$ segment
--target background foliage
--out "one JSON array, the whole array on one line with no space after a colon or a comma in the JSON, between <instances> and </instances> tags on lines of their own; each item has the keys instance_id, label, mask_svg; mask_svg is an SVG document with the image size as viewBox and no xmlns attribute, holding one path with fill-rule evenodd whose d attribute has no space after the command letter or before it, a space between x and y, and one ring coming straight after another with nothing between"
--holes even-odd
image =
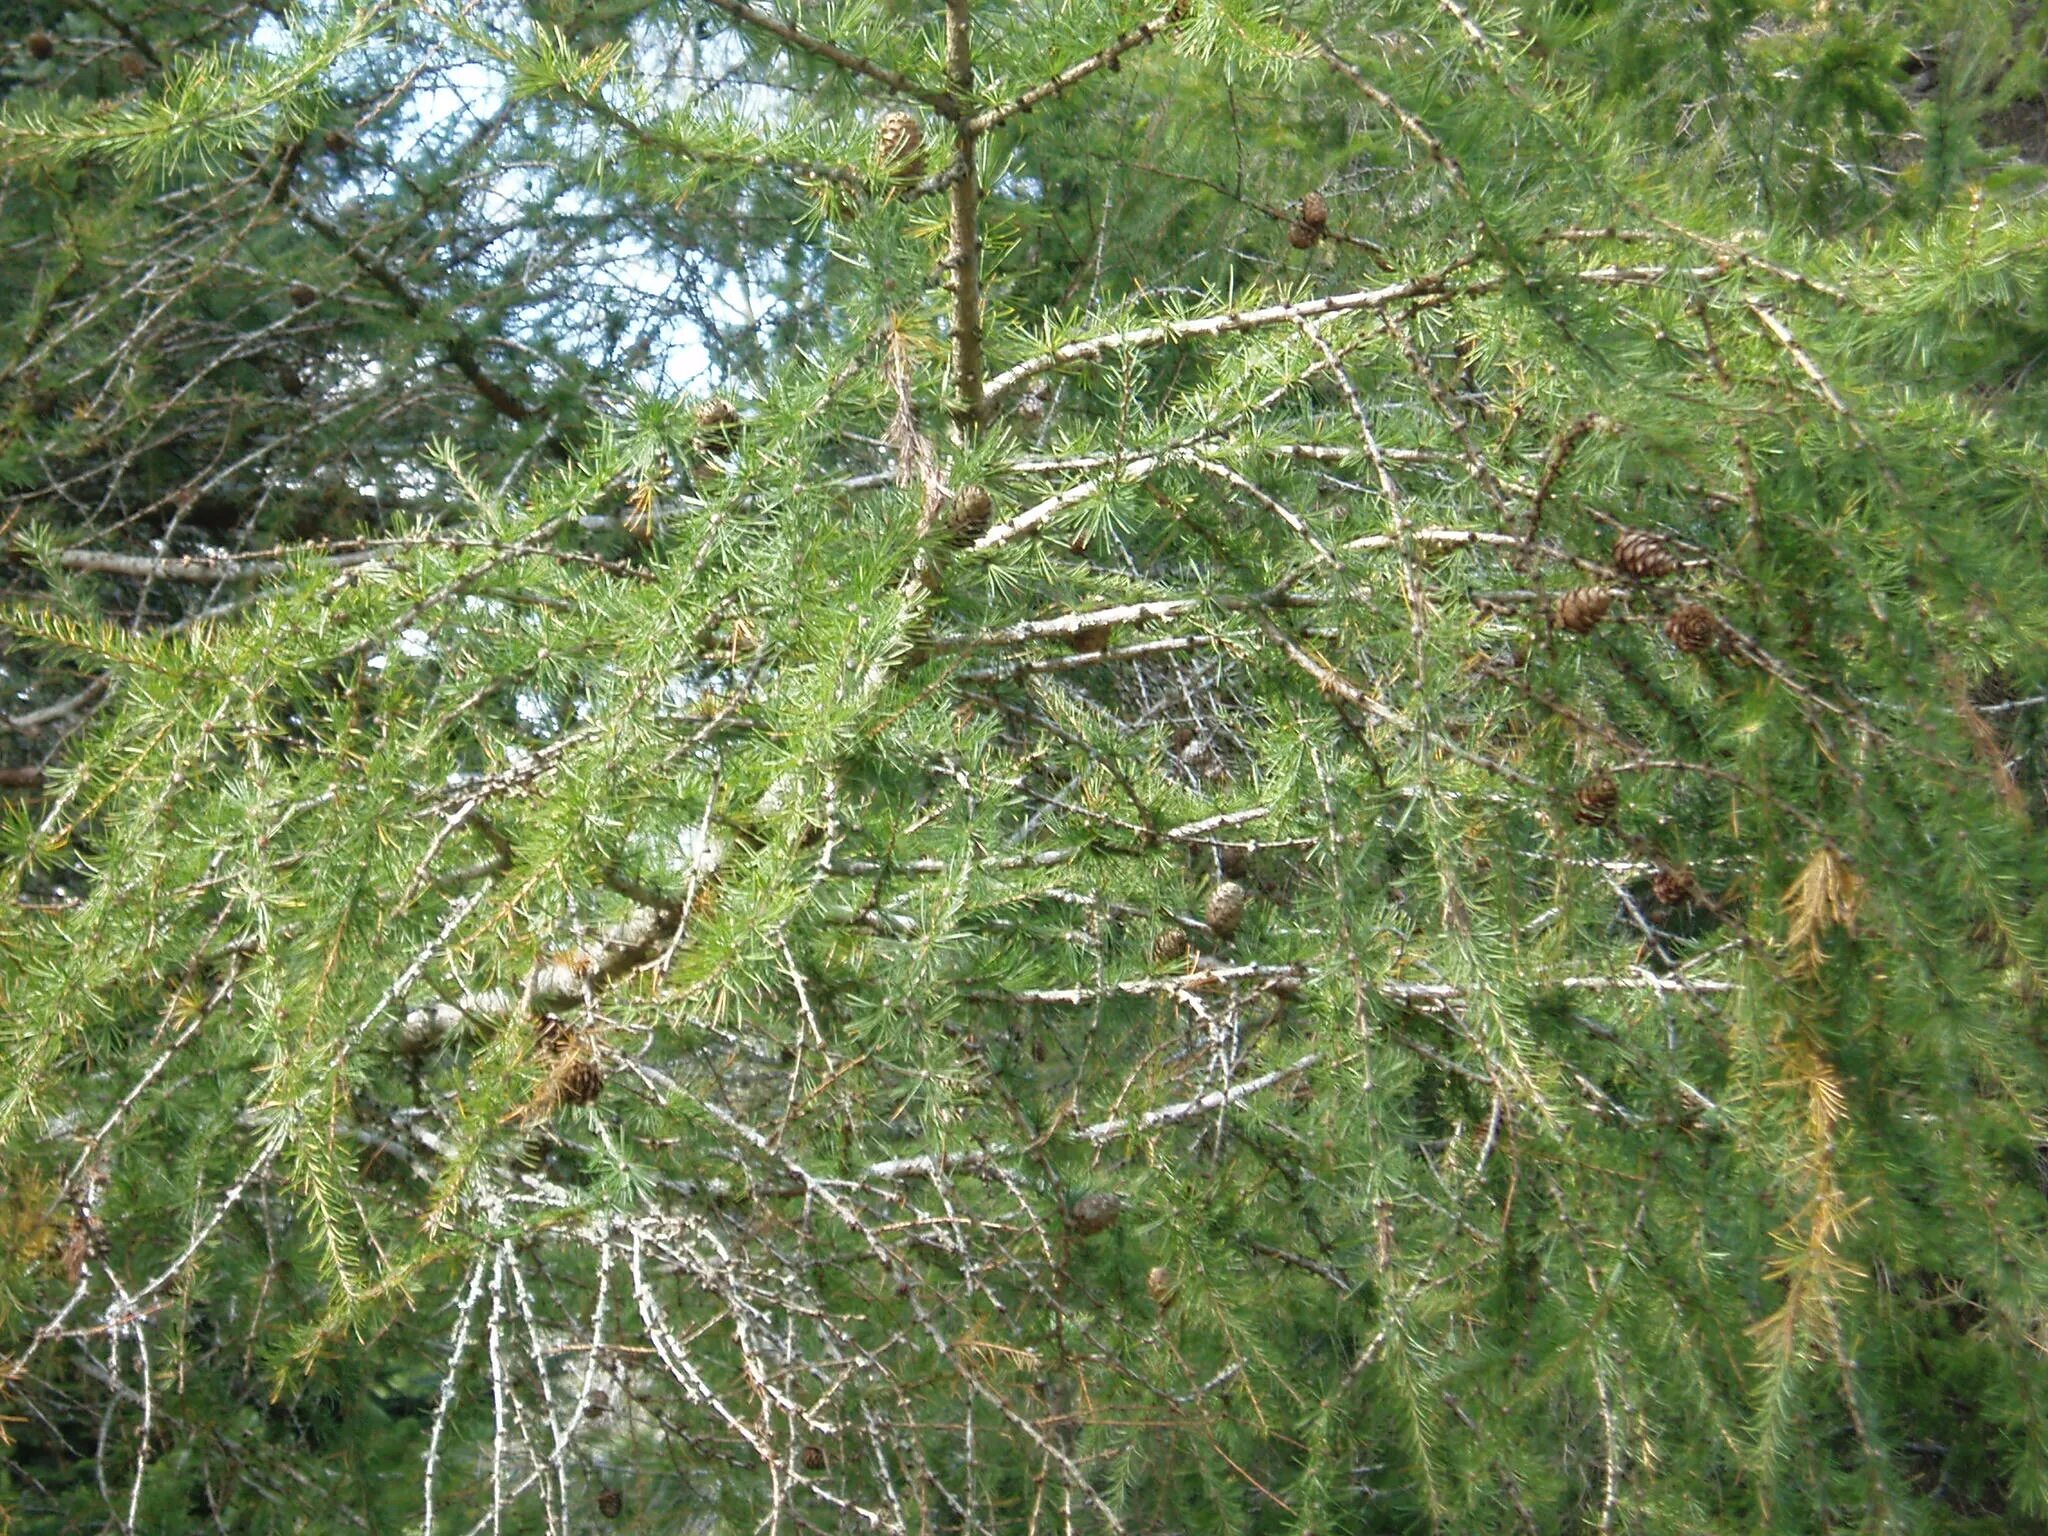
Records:
<instances>
[{"instance_id":1,"label":"background foliage","mask_svg":"<svg viewBox=\"0 0 2048 1536\"><path fill-rule=\"evenodd\" d=\"M201 6L0 4L0 518L6 546L6 880L0 952L0 1530L1467 1531L2027 1531L2048 1528L2041 723L2048 687L2042 472L2043 18L2022 3L1589 0L1127 5L1118 1Z\"/></svg>"}]
</instances>

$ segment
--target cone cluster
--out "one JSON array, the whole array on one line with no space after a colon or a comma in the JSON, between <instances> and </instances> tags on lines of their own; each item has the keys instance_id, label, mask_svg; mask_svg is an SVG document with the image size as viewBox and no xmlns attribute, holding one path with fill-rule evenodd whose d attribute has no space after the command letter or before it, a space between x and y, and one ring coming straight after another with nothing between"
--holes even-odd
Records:
<instances>
[{"instance_id":1,"label":"cone cluster","mask_svg":"<svg viewBox=\"0 0 2048 1536\"><path fill-rule=\"evenodd\" d=\"M1326 202L1319 193L1311 192L1302 199L1295 217L1288 222L1288 240L1297 249L1310 249L1322 240L1327 232L1328 214Z\"/></svg>"}]
</instances>

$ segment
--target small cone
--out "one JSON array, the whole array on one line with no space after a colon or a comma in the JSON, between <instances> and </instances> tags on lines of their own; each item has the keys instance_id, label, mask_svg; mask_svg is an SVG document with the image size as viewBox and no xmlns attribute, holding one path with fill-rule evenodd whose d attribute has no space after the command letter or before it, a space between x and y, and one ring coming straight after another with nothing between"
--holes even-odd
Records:
<instances>
[{"instance_id":1,"label":"small cone","mask_svg":"<svg viewBox=\"0 0 2048 1536\"><path fill-rule=\"evenodd\" d=\"M1575 819L1588 826L1605 826L1611 822L1619 803L1619 787L1612 777L1603 772L1583 782L1575 793Z\"/></svg>"},{"instance_id":2,"label":"small cone","mask_svg":"<svg viewBox=\"0 0 2048 1536\"><path fill-rule=\"evenodd\" d=\"M1613 564L1626 575L1637 580L1654 580L1671 574L1678 569L1678 564L1655 535L1639 530L1629 530L1618 536L1613 547Z\"/></svg>"},{"instance_id":3,"label":"small cone","mask_svg":"<svg viewBox=\"0 0 2048 1536\"><path fill-rule=\"evenodd\" d=\"M350 134L338 129L330 129L323 136L323 141L326 148L331 152L338 154L344 153L353 147L354 141Z\"/></svg>"},{"instance_id":4,"label":"small cone","mask_svg":"<svg viewBox=\"0 0 2048 1536\"><path fill-rule=\"evenodd\" d=\"M1322 231L1299 219L1290 222L1287 232L1289 243L1297 249L1308 249L1317 245L1321 238Z\"/></svg>"},{"instance_id":5,"label":"small cone","mask_svg":"<svg viewBox=\"0 0 2048 1536\"><path fill-rule=\"evenodd\" d=\"M698 407L695 413L696 439L698 446L708 452L719 453L728 450L736 439L740 423L739 413L730 402L722 398L711 398Z\"/></svg>"},{"instance_id":6,"label":"small cone","mask_svg":"<svg viewBox=\"0 0 2048 1536\"><path fill-rule=\"evenodd\" d=\"M1105 1231L1116 1225L1122 1213L1122 1199L1115 1192L1095 1192L1078 1197L1067 1209L1067 1225L1072 1232L1079 1236L1092 1236Z\"/></svg>"},{"instance_id":7,"label":"small cone","mask_svg":"<svg viewBox=\"0 0 2048 1536\"><path fill-rule=\"evenodd\" d=\"M875 159L891 180L900 185L915 183L923 178L925 171L922 127L916 115L898 110L887 113L878 124L875 141Z\"/></svg>"},{"instance_id":8,"label":"small cone","mask_svg":"<svg viewBox=\"0 0 2048 1536\"><path fill-rule=\"evenodd\" d=\"M1165 1265L1153 1265L1147 1273L1147 1291L1152 1300L1163 1310L1170 1306L1176 1297L1177 1289L1171 1272Z\"/></svg>"},{"instance_id":9,"label":"small cone","mask_svg":"<svg viewBox=\"0 0 2048 1536\"><path fill-rule=\"evenodd\" d=\"M319 301L320 291L312 285L299 280L289 285L287 294L293 306L304 309Z\"/></svg>"},{"instance_id":10,"label":"small cone","mask_svg":"<svg viewBox=\"0 0 2048 1536\"><path fill-rule=\"evenodd\" d=\"M1153 944L1152 954L1155 964L1168 965L1183 959L1188 951L1188 939L1184 930L1176 925L1160 931Z\"/></svg>"},{"instance_id":11,"label":"small cone","mask_svg":"<svg viewBox=\"0 0 2048 1536\"><path fill-rule=\"evenodd\" d=\"M1668 907L1674 907L1689 904L1696 893L1696 885L1690 872L1682 869L1667 869L1659 872L1652 881L1652 893L1658 902Z\"/></svg>"},{"instance_id":12,"label":"small cone","mask_svg":"<svg viewBox=\"0 0 2048 1536\"><path fill-rule=\"evenodd\" d=\"M574 1029L560 1016L553 1013L544 1013L536 1017L532 1026L536 1042L552 1055L559 1055L575 1043L577 1038Z\"/></svg>"},{"instance_id":13,"label":"small cone","mask_svg":"<svg viewBox=\"0 0 2048 1536\"><path fill-rule=\"evenodd\" d=\"M1584 587L1565 594L1556 605L1555 618L1558 626L1574 634L1583 636L1590 633L1603 621L1613 602L1612 594L1604 587Z\"/></svg>"},{"instance_id":14,"label":"small cone","mask_svg":"<svg viewBox=\"0 0 2048 1536\"><path fill-rule=\"evenodd\" d=\"M578 1050L571 1054L566 1054L554 1077L554 1095L557 1102L574 1105L585 1105L593 1102L601 1095L606 1079L602 1068L587 1055Z\"/></svg>"},{"instance_id":15,"label":"small cone","mask_svg":"<svg viewBox=\"0 0 2048 1536\"><path fill-rule=\"evenodd\" d=\"M988 528L993 506L992 498L987 490L980 486L966 486L955 495L949 522L949 527L954 539L966 541L977 537Z\"/></svg>"},{"instance_id":16,"label":"small cone","mask_svg":"<svg viewBox=\"0 0 2048 1536\"><path fill-rule=\"evenodd\" d=\"M814 1444L804 1446L801 1455L802 1465L806 1470L815 1472L824 1470L827 1464L826 1454L822 1448Z\"/></svg>"},{"instance_id":17,"label":"small cone","mask_svg":"<svg viewBox=\"0 0 2048 1536\"><path fill-rule=\"evenodd\" d=\"M599 1491L596 1502L599 1512L607 1519L617 1519L623 1510L623 1496L620 1490L615 1487L605 1487Z\"/></svg>"},{"instance_id":18,"label":"small cone","mask_svg":"<svg viewBox=\"0 0 2048 1536\"><path fill-rule=\"evenodd\" d=\"M1319 235L1327 229L1328 213L1326 201L1320 193L1312 191L1302 199L1299 215L1300 222Z\"/></svg>"},{"instance_id":19,"label":"small cone","mask_svg":"<svg viewBox=\"0 0 2048 1536\"><path fill-rule=\"evenodd\" d=\"M55 51L55 42L51 35L42 31L33 31L24 39L24 45L31 58L38 61L45 61L51 58Z\"/></svg>"},{"instance_id":20,"label":"small cone","mask_svg":"<svg viewBox=\"0 0 2048 1536\"><path fill-rule=\"evenodd\" d=\"M1667 636L1678 650L1689 655L1699 655L1716 647L1722 636L1722 626L1717 616L1704 604L1689 602L1680 606L1669 615L1664 626Z\"/></svg>"},{"instance_id":21,"label":"small cone","mask_svg":"<svg viewBox=\"0 0 2048 1536\"><path fill-rule=\"evenodd\" d=\"M1226 880L1217 885L1211 892L1205 910L1205 919L1211 931L1221 938L1228 939L1236 933L1241 925L1248 901L1248 892L1244 886L1233 880Z\"/></svg>"}]
</instances>

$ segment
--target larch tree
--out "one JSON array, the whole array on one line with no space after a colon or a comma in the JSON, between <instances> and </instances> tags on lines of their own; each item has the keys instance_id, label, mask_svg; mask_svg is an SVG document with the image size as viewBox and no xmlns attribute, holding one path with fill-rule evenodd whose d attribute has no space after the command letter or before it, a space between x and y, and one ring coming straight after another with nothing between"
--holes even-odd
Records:
<instances>
[{"instance_id":1,"label":"larch tree","mask_svg":"<svg viewBox=\"0 0 2048 1536\"><path fill-rule=\"evenodd\" d=\"M2048 693L2042 24L2026 4L1629 0L688 0L181 6L0 2L0 479L7 699L0 1005L0 1532L1397 1532L2048 1531L2048 1099L2041 726Z\"/></svg>"}]
</instances>

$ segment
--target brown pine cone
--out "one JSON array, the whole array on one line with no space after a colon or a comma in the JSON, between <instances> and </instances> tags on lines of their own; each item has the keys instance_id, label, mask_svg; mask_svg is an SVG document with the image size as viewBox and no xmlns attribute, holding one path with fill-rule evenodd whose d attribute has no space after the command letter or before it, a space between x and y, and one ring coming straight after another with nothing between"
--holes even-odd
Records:
<instances>
[{"instance_id":1,"label":"brown pine cone","mask_svg":"<svg viewBox=\"0 0 2048 1536\"><path fill-rule=\"evenodd\" d=\"M55 51L55 42L51 35L39 30L28 34L24 40L24 46L31 58L38 61L45 61L51 58Z\"/></svg>"},{"instance_id":2,"label":"brown pine cone","mask_svg":"<svg viewBox=\"0 0 2048 1536\"><path fill-rule=\"evenodd\" d=\"M1248 892L1243 885L1233 880L1225 880L1217 885L1210 894L1205 908L1205 920L1211 931L1221 938L1228 939L1236 933L1241 925L1248 901Z\"/></svg>"},{"instance_id":3,"label":"brown pine cone","mask_svg":"<svg viewBox=\"0 0 2048 1536\"><path fill-rule=\"evenodd\" d=\"M1582 783L1575 793L1575 819L1588 826L1605 826L1611 822L1619 803L1619 786L1611 776L1601 772Z\"/></svg>"},{"instance_id":4,"label":"brown pine cone","mask_svg":"<svg viewBox=\"0 0 2048 1536\"><path fill-rule=\"evenodd\" d=\"M922 127L917 117L907 111L895 110L885 115L878 124L875 140L875 160L891 180L900 185L915 183L923 178L925 171Z\"/></svg>"},{"instance_id":5,"label":"brown pine cone","mask_svg":"<svg viewBox=\"0 0 2048 1536\"><path fill-rule=\"evenodd\" d=\"M1091 626L1072 632L1068 638L1069 647L1075 652L1081 654L1099 653L1108 649L1112 632L1110 626Z\"/></svg>"},{"instance_id":6,"label":"brown pine cone","mask_svg":"<svg viewBox=\"0 0 2048 1536\"><path fill-rule=\"evenodd\" d=\"M287 294L293 306L304 309L319 301L320 291L309 283L298 281L290 284L287 290Z\"/></svg>"},{"instance_id":7,"label":"brown pine cone","mask_svg":"<svg viewBox=\"0 0 2048 1536\"><path fill-rule=\"evenodd\" d=\"M1041 380L1030 385L1019 395L1013 408L1014 413L1023 425L1035 428L1043 422L1051 404L1051 392Z\"/></svg>"},{"instance_id":8,"label":"brown pine cone","mask_svg":"<svg viewBox=\"0 0 2048 1536\"><path fill-rule=\"evenodd\" d=\"M1161 930L1155 939L1152 949L1153 961L1159 965L1169 965L1184 958L1188 951L1188 939L1185 931L1176 925Z\"/></svg>"},{"instance_id":9,"label":"brown pine cone","mask_svg":"<svg viewBox=\"0 0 2048 1536\"><path fill-rule=\"evenodd\" d=\"M1604 619L1613 602L1612 593L1604 587L1590 586L1577 589L1564 595L1556 604L1555 617L1558 626L1574 634L1583 636L1592 632Z\"/></svg>"},{"instance_id":10,"label":"brown pine cone","mask_svg":"<svg viewBox=\"0 0 2048 1536\"><path fill-rule=\"evenodd\" d=\"M351 135L341 129L330 129L323 136L323 143L330 152L338 154L345 153L353 147L354 141Z\"/></svg>"},{"instance_id":11,"label":"brown pine cone","mask_svg":"<svg viewBox=\"0 0 2048 1536\"><path fill-rule=\"evenodd\" d=\"M122 74L130 81L139 81L149 73L151 67L148 60L138 51L131 50L123 53L118 60L118 66Z\"/></svg>"},{"instance_id":12,"label":"brown pine cone","mask_svg":"<svg viewBox=\"0 0 2048 1536\"><path fill-rule=\"evenodd\" d=\"M559 1055L577 1040L576 1031L560 1016L553 1013L543 1013L534 1018L533 1031L536 1041L552 1055Z\"/></svg>"},{"instance_id":13,"label":"brown pine cone","mask_svg":"<svg viewBox=\"0 0 2048 1536\"><path fill-rule=\"evenodd\" d=\"M696 441L701 449L711 452L722 452L730 448L737 436L741 418L736 408L727 400L715 397L701 404L695 411Z\"/></svg>"},{"instance_id":14,"label":"brown pine cone","mask_svg":"<svg viewBox=\"0 0 2048 1536\"><path fill-rule=\"evenodd\" d=\"M1659 871L1652 881L1652 893L1658 902L1670 908L1690 903L1696 893L1696 885L1690 872L1682 869L1666 869Z\"/></svg>"},{"instance_id":15,"label":"brown pine cone","mask_svg":"<svg viewBox=\"0 0 2048 1536\"><path fill-rule=\"evenodd\" d=\"M1312 191L1302 198L1299 215L1299 222L1319 234L1327 228L1328 214L1326 201L1320 193Z\"/></svg>"},{"instance_id":16,"label":"brown pine cone","mask_svg":"<svg viewBox=\"0 0 2048 1536\"><path fill-rule=\"evenodd\" d=\"M1655 535L1641 530L1628 530L1618 536L1613 546L1613 563L1622 573L1639 580L1653 580L1669 575L1678 569L1678 564Z\"/></svg>"},{"instance_id":17,"label":"brown pine cone","mask_svg":"<svg viewBox=\"0 0 2048 1536\"><path fill-rule=\"evenodd\" d=\"M812 1444L803 1447L801 1454L802 1465L806 1470L815 1472L824 1470L827 1465L827 1457L822 1447Z\"/></svg>"},{"instance_id":18,"label":"brown pine cone","mask_svg":"<svg viewBox=\"0 0 2048 1536\"><path fill-rule=\"evenodd\" d=\"M601 1095L606 1079L603 1069L587 1055L579 1053L566 1055L555 1073L554 1089L557 1102L574 1105L585 1105L593 1102Z\"/></svg>"},{"instance_id":19,"label":"brown pine cone","mask_svg":"<svg viewBox=\"0 0 2048 1536\"><path fill-rule=\"evenodd\" d=\"M606 1519L617 1519L621 1513L623 1508L623 1497L621 1491L615 1487L605 1487L598 1492L596 1503L599 1511Z\"/></svg>"},{"instance_id":20,"label":"brown pine cone","mask_svg":"<svg viewBox=\"0 0 2048 1536\"><path fill-rule=\"evenodd\" d=\"M1664 622L1665 633L1677 649L1689 655L1698 655L1715 648L1722 636L1722 626L1716 615L1704 604L1688 602L1675 609Z\"/></svg>"},{"instance_id":21,"label":"brown pine cone","mask_svg":"<svg viewBox=\"0 0 2048 1536\"><path fill-rule=\"evenodd\" d=\"M1297 218L1289 223L1287 234L1289 242L1296 249L1308 249L1317 245L1322 236L1323 231Z\"/></svg>"},{"instance_id":22,"label":"brown pine cone","mask_svg":"<svg viewBox=\"0 0 2048 1536\"><path fill-rule=\"evenodd\" d=\"M978 537L989 525L993 506L991 494L983 486L969 485L957 492L954 498L949 521L949 528L953 537L964 541Z\"/></svg>"},{"instance_id":23,"label":"brown pine cone","mask_svg":"<svg viewBox=\"0 0 2048 1536\"><path fill-rule=\"evenodd\" d=\"M1066 1214L1068 1228L1077 1236L1091 1236L1106 1231L1118 1223L1122 1210L1122 1198L1116 1193L1103 1191L1082 1195L1068 1206Z\"/></svg>"},{"instance_id":24,"label":"brown pine cone","mask_svg":"<svg viewBox=\"0 0 2048 1536\"><path fill-rule=\"evenodd\" d=\"M1164 1265L1154 1265L1149 1269L1146 1282L1148 1294L1162 1310L1170 1306L1175 1298L1177 1290L1171 1270Z\"/></svg>"}]
</instances>

